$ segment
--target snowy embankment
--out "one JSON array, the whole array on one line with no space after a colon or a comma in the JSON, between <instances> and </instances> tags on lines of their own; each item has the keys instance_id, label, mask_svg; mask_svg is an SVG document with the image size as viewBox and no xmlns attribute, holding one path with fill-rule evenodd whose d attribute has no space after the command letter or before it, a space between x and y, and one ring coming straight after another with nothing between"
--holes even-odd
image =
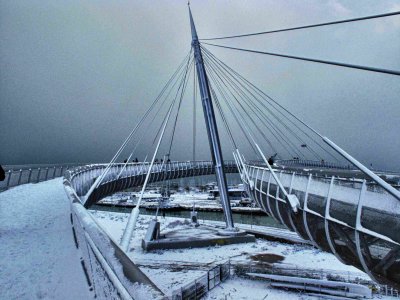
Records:
<instances>
[{"instance_id":1,"label":"snowy embankment","mask_svg":"<svg viewBox=\"0 0 400 300\"><path fill-rule=\"evenodd\" d=\"M238 263L243 264L254 263L252 256L260 254L278 255L284 257L278 266L302 269L313 269L337 272L354 275L368 279L364 273L353 267L342 264L332 255L307 245L291 245L259 239L254 243L187 249L161 250L150 252L144 252L141 247L141 241L148 227L151 216L140 216L130 248L129 255L153 281L167 294L202 276L214 265L230 260L232 264ZM120 241L129 214L98 211L90 211L100 224L116 241ZM182 218L158 218L161 223L161 233L186 227ZM249 285L262 288L259 295L263 294L278 295L286 295L280 291L272 290L268 292L267 285L256 283ZM210 295L212 299L222 299L219 297L213 298L219 290L223 296L225 295L222 291L225 284L230 288L229 283L223 283L221 287L216 288ZM227 296L235 294L232 289L228 291ZM237 279L246 285L249 280ZM237 291L240 300L241 293L246 294L246 291ZM249 297L244 299L261 299ZM297 294L291 299L297 299ZM286 293L288 297L293 293ZM237 286L236 290L241 287Z\"/></svg>"},{"instance_id":2,"label":"snowy embankment","mask_svg":"<svg viewBox=\"0 0 400 300\"><path fill-rule=\"evenodd\" d=\"M63 188L62 179L59 178L37 184L29 184L16 187L4 192L0 193L0 299L89 299L93 298L89 290L80 261L80 255L74 244L70 220L70 210L69 203Z\"/></svg>"}]
</instances>

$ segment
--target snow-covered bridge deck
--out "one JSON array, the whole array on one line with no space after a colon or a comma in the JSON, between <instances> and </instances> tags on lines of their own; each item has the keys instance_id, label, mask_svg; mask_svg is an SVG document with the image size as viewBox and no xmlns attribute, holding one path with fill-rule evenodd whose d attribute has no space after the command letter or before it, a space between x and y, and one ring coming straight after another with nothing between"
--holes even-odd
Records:
<instances>
[{"instance_id":1,"label":"snow-covered bridge deck","mask_svg":"<svg viewBox=\"0 0 400 300\"><path fill-rule=\"evenodd\" d=\"M89 289L80 260L80 255L74 243L70 220L70 204L64 190L61 178L35 184L22 185L1 193L0 194L0 280L1 291L0 299L91 299L93 296Z\"/></svg>"}]
</instances>

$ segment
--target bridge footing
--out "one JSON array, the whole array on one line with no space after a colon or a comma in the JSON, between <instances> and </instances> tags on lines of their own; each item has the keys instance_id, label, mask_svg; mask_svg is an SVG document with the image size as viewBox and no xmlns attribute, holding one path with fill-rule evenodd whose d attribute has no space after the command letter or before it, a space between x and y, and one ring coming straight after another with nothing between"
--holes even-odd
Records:
<instances>
[{"instance_id":1,"label":"bridge footing","mask_svg":"<svg viewBox=\"0 0 400 300\"><path fill-rule=\"evenodd\" d=\"M218 230L218 235L226 237L229 236L241 236L246 235L246 232L237 228L232 228L230 229L227 228Z\"/></svg>"},{"instance_id":2,"label":"bridge footing","mask_svg":"<svg viewBox=\"0 0 400 300\"><path fill-rule=\"evenodd\" d=\"M201 225L197 227L189 225L186 227L160 234L158 239L142 239L142 248L146 251L165 249L193 248L208 247L208 246L236 244L241 243L251 243L255 242L255 236L242 231L237 231L241 234L220 235L221 229Z\"/></svg>"}]
</instances>

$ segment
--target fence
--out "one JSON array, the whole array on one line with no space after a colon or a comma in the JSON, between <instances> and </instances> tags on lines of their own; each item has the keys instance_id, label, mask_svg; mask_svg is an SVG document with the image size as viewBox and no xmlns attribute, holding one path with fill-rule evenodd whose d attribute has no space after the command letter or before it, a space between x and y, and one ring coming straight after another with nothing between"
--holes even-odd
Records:
<instances>
[{"instance_id":1,"label":"fence","mask_svg":"<svg viewBox=\"0 0 400 300\"><path fill-rule=\"evenodd\" d=\"M231 269L230 261L223 264L220 264L207 271L207 273L201 277L173 292L171 298L173 300L194 300L201 299L207 292L226 280L230 277L230 267Z\"/></svg>"},{"instance_id":2,"label":"fence","mask_svg":"<svg viewBox=\"0 0 400 300\"><path fill-rule=\"evenodd\" d=\"M377 284L368 278L367 275L362 276L360 273L352 272L347 272L335 270L321 269L297 268L290 267L283 264L277 265L272 265L265 263L254 263L235 261L237 262L231 262L232 269L237 276L248 277L247 273L273 274L276 275L288 276L335 281L359 284L370 287L375 294L391 296L400 298L400 292L395 288L384 285Z\"/></svg>"},{"instance_id":3,"label":"fence","mask_svg":"<svg viewBox=\"0 0 400 300\"><path fill-rule=\"evenodd\" d=\"M325 168L332 169L340 169L347 170L351 169L351 165L343 165L330 162L320 161L307 160L297 159L293 159L289 160L277 160L277 164L280 164L286 166L291 166L312 167Z\"/></svg>"},{"instance_id":4,"label":"fence","mask_svg":"<svg viewBox=\"0 0 400 300\"><path fill-rule=\"evenodd\" d=\"M275 275L290 276L306 278L317 279L323 279L333 281L341 281L350 283L365 284L367 285L375 283L366 275L363 275L359 273L353 272L346 272L334 270L320 269L303 268L299 268L282 264L277 265L273 264L259 262L257 263L250 263L247 261L242 262L240 261L232 262L232 267L236 275L241 276L246 276L247 273L274 274Z\"/></svg>"},{"instance_id":5,"label":"fence","mask_svg":"<svg viewBox=\"0 0 400 300\"><path fill-rule=\"evenodd\" d=\"M8 189L22 184L33 183L37 183L48 180L63 176L64 172L70 169L77 167L79 165L67 164L60 165L36 166L26 168L28 167L14 168L6 168L5 176L5 180L0 182L0 192Z\"/></svg>"},{"instance_id":6,"label":"fence","mask_svg":"<svg viewBox=\"0 0 400 300\"><path fill-rule=\"evenodd\" d=\"M88 284L96 299L164 299L163 294L135 264L130 259L97 223L90 213L84 208L75 192L72 188L68 179L70 179L69 172L64 180L64 186L71 205L71 217L72 229L76 247L80 250L81 256L81 263L85 273Z\"/></svg>"},{"instance_id":7,"label":"fence","mask_svg":"<svg viewBox=\"0 0 400 300\"><path fill-rule=\"evenodd\" d=\"M395 297L400 298L400 291L391 287L386 286L388 285L382 285L378 287L376 292L374 293L382 295Z\"/></svg>"}]
</instances>

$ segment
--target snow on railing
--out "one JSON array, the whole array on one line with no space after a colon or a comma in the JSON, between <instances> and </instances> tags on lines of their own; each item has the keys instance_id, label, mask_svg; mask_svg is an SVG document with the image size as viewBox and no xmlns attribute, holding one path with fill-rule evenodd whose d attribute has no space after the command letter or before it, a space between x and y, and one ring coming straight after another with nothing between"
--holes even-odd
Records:
<instances>
[{"instance_id":1,"label":"snow on railing","mask_svg":"<svg viewBox=\"0 0 400 300\"><path fill-rule=\"evenodd\" d=\"M371 289L373 294L391 296L400 298L400 291L387 285L382 285L375 282L368 278L366 274L355 272L335 270L325 269L300 268L296 266L283 264L272 264L256 262L250 263L247 261L242 261L234 260L230 262L232 273L239 276L248 277L247 273L271 274L275 275L290 276L304 278L351 283L367 286Z\"/></svg>"},{"instance_id":2,"label":"snow on railing","mask_svg":"<svg viewBox=\"0 0 400 300\"><path fill-rule=\"evenodd\" d=\"M163 294L133 262L119 246L97 223L90 213L85 209L71 184L70 180L73 180L73 173L67 172L64 181L64 186L71 205L71 222L76 246L80 251L82 256L81 261L90 288L98 299L164 299ZM75 172L81 172L77 168Z\"/></svg>"},{"instance_id":3,"label":"snow on railing","mask_svg":"<svg viewBox=\"0 0 400 300\"><path fill-rule=\"evenodd\" d=\"M17 168L14 166L5 167L5 180L0 182L0 192L8 189L22 184L33 183L37 183L55 178L62 177L65 171L72 169L77 167L79 165L73 164L63 164L59 165L45 165L37 166L39 165L23 166L18 166Z\"/></svg>"},{"instance_id":4,"label":"snow on railing","mask_svg":"<svg viewBox=\"0 0 400 300\"><path fill-rule=\"evenodd\" d=\"M291 159L289 160L277 160L276 163L280 165L289 166L294 166L311 167L315 167L333 169L341 169L348 170L352 168L352 166L348 165L342 165L330 162L320 161L309 160L297 159Z\"/></svg>"},{"instance_id":5,"label":"snow on railing","mask_svg":"<svg viewBox=\"0 0 400 300\"><path fill-rule=\"evenodd\" d=\"M208 270L206 274L172 292L171 299L174 300L178 300L191 299L195 300L202 299L205 294L229 278L231 274L231 265L229 260L223 264L219 264Z\"/></svg>"},{"instance_id":6,"label":"snow on railing","mask_svg":"<svg viewBox=\"0 0 400 300\"><path fill-rule=\"evenodd\" d=\"M399 281L397 276L400 239L398 234L400 214L400 203L395 197L382 189L378 189L376 185L370 188L372 183L365 180L342 178L334 176L324 177L283 170L279 170L279 177L283 185L298 196L300 203L300 214L288 214L285 206L287 202L266 167L245 164L251 179L255 182L254 188L248 192L260 207L275 219L297 233L304 238L309 240L317 247L323 250L332 252L338 259L354 266L366 272L374 281L398 287ZM248 182L243 182L248 186Z\"/></svg>"}]
</instances>

